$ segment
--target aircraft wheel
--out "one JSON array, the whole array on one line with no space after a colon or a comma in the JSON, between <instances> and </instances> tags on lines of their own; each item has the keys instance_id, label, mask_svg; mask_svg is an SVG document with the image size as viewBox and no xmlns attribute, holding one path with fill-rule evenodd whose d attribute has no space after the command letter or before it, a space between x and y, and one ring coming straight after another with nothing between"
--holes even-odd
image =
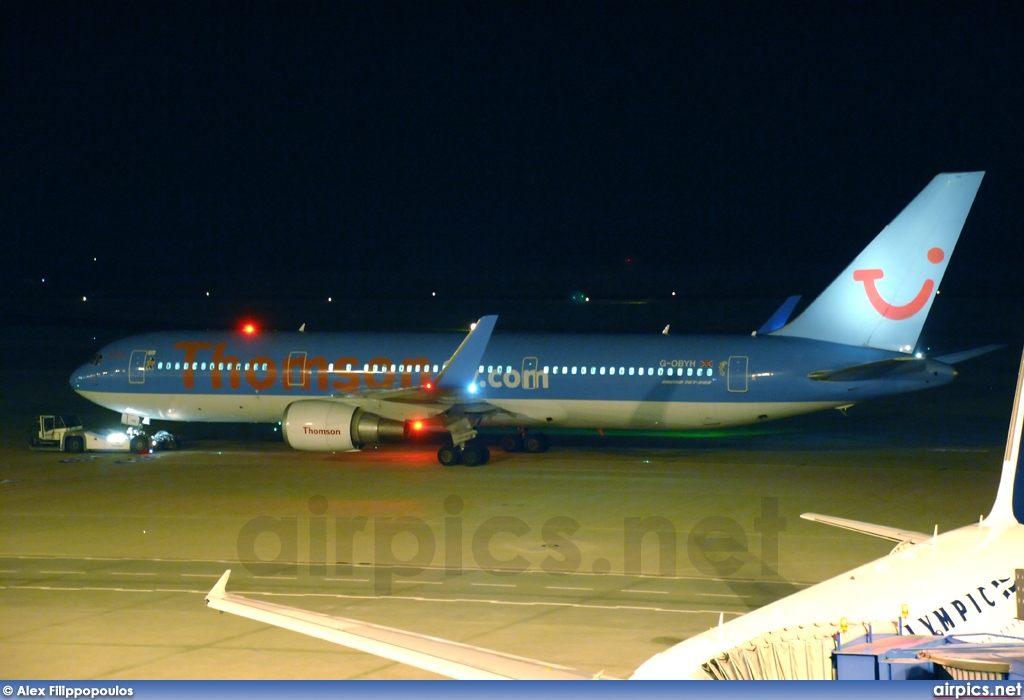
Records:
<instances>
[{"instance_id":1,"label":"aircraft wheel","mask_svg":"<svg viewBox=\"0 0 1024 700\"><path fill-rule=\"evenodd\" d=\"M438 460L442 466L453 466L461 462L459 451L453 446L444 446L439 449L437 456Z\"/></svg>"},{"instance_id":2,"label":"aircraft wheel","mask_svg":"<svg viewBox=\"0 0 1024 700\"><path fill-rule=\"evenodd\" d=\"M506 435L501 440L501 446L504 451L508 453L513 453L523 451L523 441L522 436L518 434Z\"/></svg>"},{"instance_id":3,"label":"aircraft wheel","mask_svg":"<svg viewBox=\"0 0 1024 700\"><path fill-rule=\"evenodd\" d=\"M490 451L485 444L471 439L462 450L462 462L468 467L481 467L486 464L490 457Z\"/></svg>"},{"instance_id":4,"label":"aircraft wheel","mask_svg":"<svg viewBox=\"0 0 1024 700\"><path fill-rule=\"evenodd\" d=\"M490 453L487 446L475 440L471 440L466 443L462 452L462 458L465 465L472 467L485 465L489 459Z\"/></svg>"},{"instance_id":5,"label":"aircraft wheel","mask_svg":"<svg viewBox=\"0 0 1024 700\"><path fill-rule=\"evenodd\" d=\"M524 442L525 450L530 453L537 453L546 452L549 446L549 442L546 435L539 433L537 434L532 434L527 436Z\"/></svg>"},{"instance_id":6,"label":"aircraft wheel","mask_svg":"<svg viewBox=\"0 0 1024 700\"><path fill-rule=\"evenodd\" d=\"M131 439L129 445L131 453L142 454L149 451L149 440L146 436L138 435Z\"/></svg>"},{"instance_id":7,"label":"aircraft wheel","mask_svg":"<svg viewBox=\"0 0 1024 700\"><path fill-rule=\"evenodd\" d=\"M78 436L71 436L65 439L65 451L72 453L79 453L84 451L84 441L82 437Z\"/></svg>"}]
</instances>

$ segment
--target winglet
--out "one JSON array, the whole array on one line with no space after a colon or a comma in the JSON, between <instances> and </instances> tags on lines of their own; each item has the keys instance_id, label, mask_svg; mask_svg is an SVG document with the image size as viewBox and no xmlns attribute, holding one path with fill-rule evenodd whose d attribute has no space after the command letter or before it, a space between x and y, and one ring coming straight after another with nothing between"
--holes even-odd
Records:
<instances>
[{"instance_id":1,"label":"winglet","mask_svg":"<svg viewBox=\"0 0 1024 700\"><path fill-rule=\"evenodd\" d=\"M795 295L787 298L783 303L767 321L758 329L757 334L766 334L779 329L787 323L791 315L797 304L801 300L801 295Z\"/></svg>"},{"instance_id":2,"label":"winglet","mask_svg":"<svg viewBox=\"0 0 1024 700\"><path fill-rule=\"evenodd\" d=\"M220 578L206 596L206 600L208 603L212 600L222 600L226 595L226 586L232 570L228 569Z\"/></svg>"},{"instance_id":3,"label":"winglet","mask_svg":"<svg viewBox=\"0 0 1024 700\"><path fill-rule=\"evenodd\" d=\"M449 360L437 378L436 385L439 389L458 390L463 389L474 379L498 317L494 315L482 317L466 337Z\"/></svg>"},{"instance_id":4,"label":"winglet","mask_svg":"<svg viewBox=\"0 0 1024 700\"><path fill-rule=\"evenodd\" d=\"M1024 523L1024 473L1018 467L1020 444L1024 419L1024 408L1022 398L1024 391L1024 355L1022 355L1009 429L1001 475L997 493L992 509L986 520L996 523L1005 522L1013 522Z\"/></svg>"}]
</instances>

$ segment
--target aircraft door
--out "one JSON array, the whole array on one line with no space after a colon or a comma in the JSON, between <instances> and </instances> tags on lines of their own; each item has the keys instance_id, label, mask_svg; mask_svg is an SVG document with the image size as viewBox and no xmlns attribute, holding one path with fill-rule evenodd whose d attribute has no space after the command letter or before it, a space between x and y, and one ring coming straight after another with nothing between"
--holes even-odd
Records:
<instances>
[{"instance_id":1,"label":"aircraft door","mask_svg":"<svg viewBox=\"0 0 1024 700\"><path fill-rule=\"evenodd\" d=\"M731 356L728 361L728 368L727 387L729 392L740 393L745 393L748 389L748 357L744 356Z\"/></svg>"},{"instance_id":2,"label":"aircraft door","mask_svg":"<svg viewBox=\"0 0 1024 700\"><path fill-rule=\"evenodd\" d=\"M289 355L283 379L283 384L284 388L308 388L308 376L305 371L306 367L306 352L302 351L293 351Z\"/></svg>"},{"instance_id":3,"label":"aircraft door","mask_svg":"<svg viewBox=\"0 0 1024 700\"><path fill-rule=\"evenodd\" d=\"M131 354L129 362L129 383L134 384L140 384L144 383L146 370L152 367L155 351L138 350L134 350Z\"/></svg>"},{"instance_id":4,"label":"aircraft door","mask_svg":"<svg viewBox=\"0 0 1024 700\"><path fill-rule=\"evenodd\" d=\"M538 358L534 357L524 357L522 364L522 388L529 390L536 389L538 384Z\"/></svg>"}]
</instances>

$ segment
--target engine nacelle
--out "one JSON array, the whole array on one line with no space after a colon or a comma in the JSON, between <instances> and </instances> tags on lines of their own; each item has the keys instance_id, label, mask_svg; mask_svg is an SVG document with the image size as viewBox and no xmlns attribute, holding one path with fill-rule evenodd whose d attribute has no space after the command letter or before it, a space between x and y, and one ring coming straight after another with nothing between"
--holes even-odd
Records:
<instances>
[{"instance_id":1,"label":"engine nacelle","mask_svg":"<svg viewBox=\"0 0 1024 700\"><path fill-rule=\"evenodd\" d=\"M294 449L309 451L349 451L362 448L366 444L404 439L406 435L404 422L384 418L338 402L312 399L292 403L285 410L282 425L282 433L288 445Z\"/></svg>"}]
</instances>

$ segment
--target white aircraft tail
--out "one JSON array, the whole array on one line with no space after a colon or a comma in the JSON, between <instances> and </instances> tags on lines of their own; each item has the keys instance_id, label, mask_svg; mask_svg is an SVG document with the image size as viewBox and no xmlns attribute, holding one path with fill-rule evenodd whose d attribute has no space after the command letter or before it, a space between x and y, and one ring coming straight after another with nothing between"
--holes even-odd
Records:
<instances>
[{"instance_id":1,"label":"white aircraft tail","mask_svg":"<svg viewBox=\"0 0 1024 700\"><path fill-rule=\"evenodd\" d=\"M792 336L907 353L913 352L936 292L982 180L984 172L939 174L860 254L826 290L792 322L775 331L773 335Z\"/></svg>"},{"instance_id":2,"label":"white aircraft tail","mask_svg":"<svg viewBox=\"0 0 1024 700\"><path fill-rule=\"evenodd\" d=\"M1018 467L1022 427L1024 423L1024 398L1024 354L1021 363L1004 457L1000 481L995 501L987 520L995 524L1006 522L1024 523L1024 473Z\"/></svg>"}]
</instances>

